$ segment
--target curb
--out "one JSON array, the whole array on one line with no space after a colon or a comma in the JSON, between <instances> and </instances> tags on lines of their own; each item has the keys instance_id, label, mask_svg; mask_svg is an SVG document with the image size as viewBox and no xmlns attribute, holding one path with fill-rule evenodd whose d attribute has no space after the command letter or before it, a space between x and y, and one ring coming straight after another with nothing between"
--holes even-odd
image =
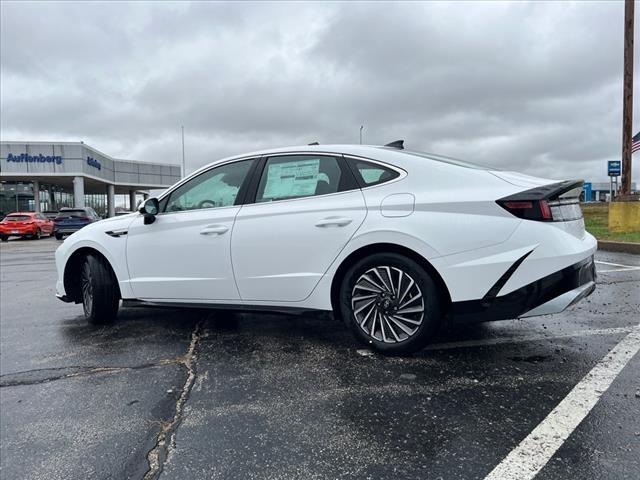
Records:
<instances>
[{"instance_id":1,"label":"curb","mask_svg":"<svg viewBox=\"0 0 640 480\"><path fill-rule=\"evenodd\" d=\"M640 254L640 243L609 241L598 240L598 249L606 251L636 254Z\"/></svg>"}]
</instances>

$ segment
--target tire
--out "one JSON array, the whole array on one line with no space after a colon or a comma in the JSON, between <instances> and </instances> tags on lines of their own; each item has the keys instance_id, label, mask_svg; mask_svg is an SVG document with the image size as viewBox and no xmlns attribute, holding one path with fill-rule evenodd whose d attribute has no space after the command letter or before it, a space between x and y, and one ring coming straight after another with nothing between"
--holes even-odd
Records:
<instances>
[{"instance_id":1,"label":"tire","mask_svg":"<svg viewBox=\"0 0 640 480\"><path fill-rule=\"evenodd\" d=\"M0 241L4 242L8 242L8 236L3 235L1 236L0 237Z\"/></svg>"},{"instance_id":2,"label":"tire","mask_svg":"<svg viewBox=\"0 0 640 480\"><path fill-rule=\"evenodd\" d=\"M92 255L88 255L82 265L80 274L82 302L85 317L90 324L97 324L99 325L111 323L116 319L119 306L120 296L117 281L106 261L103 258Z\"/></svg>"},{"instance_id":3,"label":"tire","mask_svg":"<svg viewBox=\"0 0 640 480\"><path fill-rule=\"evenodd\" d=\"M359 261L348 270L342 280L339 299L340 314L358 340L362 343L382 353L392 355L409 354L420 350L426 346L436 333L442 319L442 310L439 290L431 277L419 264L404 256L393 253L374 254Z\"/></svg>"},{"instance_id":4,"label":"tire","mask_svg":"<svg viewBox=\"0 0 640 480\"><path fill-rule=\"evenodd\" d=\"M42 235L41 230L40 228L37 228L35 233L33 234L32 238L38 240L40 239Z\"/></svg>"},{"instance_id":5,"label":"tire","mask_svg":"<svg viewBox=\"0 0 640 480\"><path fill-rule=\"evenodd\" d=\"M55 233L54 235L57 240L61 240L63 239L63 235L59 233Z\"/></svg>"}]
</instances>

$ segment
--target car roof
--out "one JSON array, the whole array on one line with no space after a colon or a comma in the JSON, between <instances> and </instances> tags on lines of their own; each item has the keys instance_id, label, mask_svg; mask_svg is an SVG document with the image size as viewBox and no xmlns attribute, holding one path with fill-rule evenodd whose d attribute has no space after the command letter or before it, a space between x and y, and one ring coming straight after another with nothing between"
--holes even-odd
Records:
<instances>
[{"instance_id":1,"label":"car roof","mask_svg":"<svg viewBox=\"0 0 640 480\"><path fill-rule=\"evenodd\" d=\"M254 151L227 157L211 162L199 168L190 174L189 177L196 173L206 170L215 165L229 161L274 154L301 153L308 153L343 154L356 156L395 163L394 161L401 161L403 157L411 158L411 156L401 154L402 150L395 148L376 145L332 144L326 145L306 145L288 146Z\"/></svg>"}]
</instances>

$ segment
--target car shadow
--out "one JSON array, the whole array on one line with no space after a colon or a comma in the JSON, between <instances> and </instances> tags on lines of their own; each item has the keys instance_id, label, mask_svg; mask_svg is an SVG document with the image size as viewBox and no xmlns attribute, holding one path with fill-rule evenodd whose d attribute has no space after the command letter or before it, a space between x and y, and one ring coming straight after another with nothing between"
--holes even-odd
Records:
<instances>
[{"instance_id":1,"label":"car shadow","mask_svg":"<svg viewBox=\"0 0 640 480\"><path fill-rule=\"evenodd\" d=\"M151 307L121 307L117 321L109 325L89 325L81 315L61 321L62 334L68 342L83 344L97 342L106 348L117 342L134 341L140 345L150 342L158 343L160 338L169 342L177 340L188 341L198 324L207 338L219 337L228 342L243 341L255 344L276 342L290 351L296 351L302 344L339 350L348 349L353 350L367 348L355 340L347 325L328 312L307 312L303 314L281 314L269 312L240 312L231 310ZM458 327L446 326L440 329L432 343L441 343L485 338L491 335L486 323ZM413 355L429 355L428 350Z\"/></svg>"}]
</instances>

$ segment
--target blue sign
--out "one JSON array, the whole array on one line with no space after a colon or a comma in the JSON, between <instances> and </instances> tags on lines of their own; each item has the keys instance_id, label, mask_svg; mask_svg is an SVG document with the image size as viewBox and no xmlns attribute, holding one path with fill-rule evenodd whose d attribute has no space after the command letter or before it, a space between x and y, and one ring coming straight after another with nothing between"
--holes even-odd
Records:
<instances>
[{"instance_id":1,"label":"blue sign","mask_svg":"<svg viewBox=\"0 0 640 480\"><path fill-rule=\"evenodd\" d=\"M608 161L608 176L620 176L621 174L621 161Z\"/></svg>"},{"instance_id":2,"label":"blue sign","mask_svg":"<svg viewBox=\"0 0 640 480\"><path fill-rule=\"evenodd\" d=\"M586 182L583 184L584 200L585 202L589 202L593 200L592 197L592 183L590 182Z\"/></svg>"},{"instance_id":3,"label":"blue sign","mask_svg":"<svg viewBox=\"0 0 640 480\"><path fill-rule=\"evenodd\" d=\"M101 165L99 161L91 157L87 157L87 163L88 165L98 169L99 170L101 170Z\"/></svg>"},{"instance_id":4,"label":"blue sign","mask_svg":"<svg viewBox=\"0 0 640 480\"><path fill-rule=\"evenodd\" d=\"M62 163L62 156L44 156L41 154L33 156L25 153L17 155L14 155L10 152L7 157L7 162L24 163L55 163L59 165Z\"/></svg>"}]
</instances>

